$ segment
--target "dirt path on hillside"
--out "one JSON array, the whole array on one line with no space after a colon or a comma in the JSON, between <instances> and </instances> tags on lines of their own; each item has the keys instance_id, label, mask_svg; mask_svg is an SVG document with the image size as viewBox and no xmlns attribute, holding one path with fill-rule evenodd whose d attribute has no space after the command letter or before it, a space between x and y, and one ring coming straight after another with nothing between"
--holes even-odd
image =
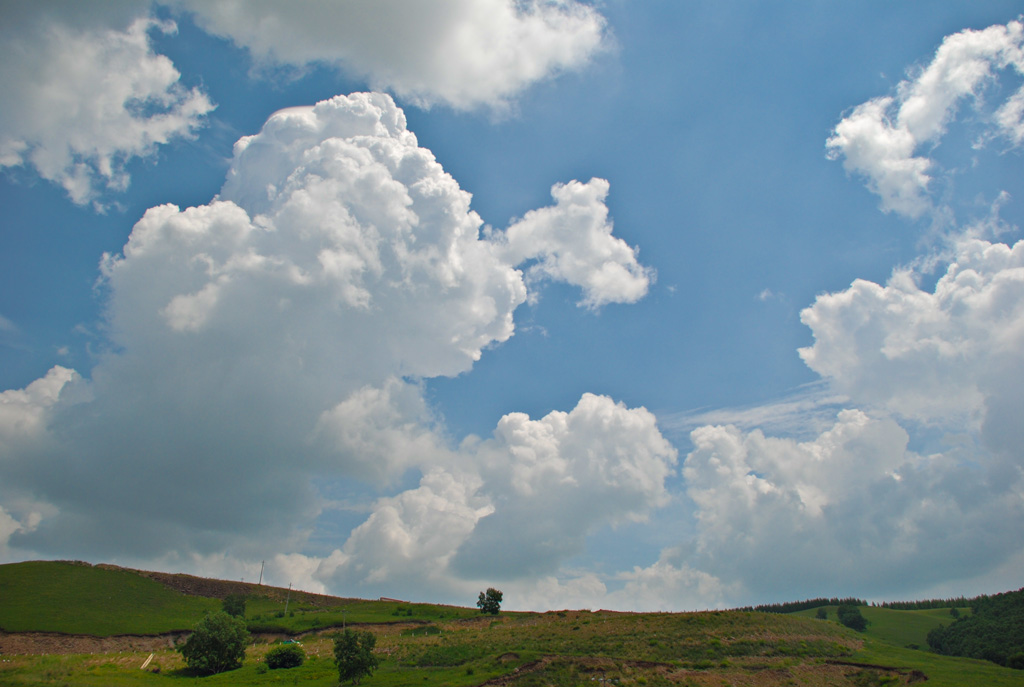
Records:
<instances>
[{"instance_id":1,"label":"dirt path on hillside","mask_svg":"<svg viewBox=\"0 0 1024 687\"><path fill-rule=\"evenodd\" d=\"M9 633L0 631L0 654L10 655L27 654L69 654L112 653L123 651L156 651L173 648L177 640L184 639L189 633L183 632L149 636L127 635L99 637L53 633Z\"/></svg>"}]
</instances>

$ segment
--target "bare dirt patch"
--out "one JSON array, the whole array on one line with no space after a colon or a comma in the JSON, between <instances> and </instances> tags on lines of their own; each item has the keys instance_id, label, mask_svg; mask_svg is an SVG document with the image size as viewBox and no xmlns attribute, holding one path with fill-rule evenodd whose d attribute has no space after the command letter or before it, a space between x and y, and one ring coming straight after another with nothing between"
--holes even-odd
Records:
<instances>
[{"instance_id":1,"label":"bare dirt patch","mask_svg":"<svg viewBox=\"0 0 1024 687\"><path fill-rule=\"evenodd\" d=\"M0 632L0 653L7 655L46 654L102 654L126 651L147 651L152 652L174 648L175 642L184 639L189 633L183 632L149 636L127 635L100 637L81 635L68 635L56 633L12 633Z\"/></svg>"}]
</instances>

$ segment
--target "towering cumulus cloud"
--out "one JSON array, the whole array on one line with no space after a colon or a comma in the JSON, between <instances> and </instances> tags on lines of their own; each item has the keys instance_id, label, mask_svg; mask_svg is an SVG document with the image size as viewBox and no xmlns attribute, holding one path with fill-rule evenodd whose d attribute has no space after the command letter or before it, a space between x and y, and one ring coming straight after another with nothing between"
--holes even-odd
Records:
<instances>
[{"instance_id":1,"label":"towering cumulus cloud","mask_svg":"<svg viewBox=\"0 0 1024 687\"><path fill-rule=\"evenodd\" d=\"M513 312L528 296L518 262L534 260L572 265L572 270L547 270L546 277L579 284L589 305L634 301L646 291L648 275L631 248L610 234L603 179L555 186L557 205L536 211L535 249L490 228L486 233L466 194L406 128L404 115L388 95L364 92L274 114L259 133L239 140L225 186L213 203L184 210L168 205L153 208L137 223L121 255L105 256L102 265L110 348L87 381L60 367L22 391L5 391L0 436L6 475L3 504L35 494L48 509L6 509L10 541L29 549L71 554L82 545L114 555L154 556L177 550L206 555L228 548L238 560L254 560L269 547L298 554L321 513L322 493L353 479L383 487L411 469L423 474L419 487L383 499L337 554L321 563L293 555L280 563L317 571L319 581L392 582L428 561L453 561L458 547L490 546L474 533L478 520L493 529L513 531L510 519L520 513L541 513L543 503L588 504L597 488L605 507L557 522L558 550L545 549L521 529L509 542L507 554L549 569L600 525L641 517L666 498L663 483L676 456L644 409L628 409L604 397L585 395L575 410L534 421L517 413L501 420L494 438L452 447L422 397L419 380L468 371L486 347L514 335ZM123 538L95 541L97 532L124 532ZM373 532L372 553L361 543ZM132 528L116 526L130 516Z\"/></svg>"}]
</instances>

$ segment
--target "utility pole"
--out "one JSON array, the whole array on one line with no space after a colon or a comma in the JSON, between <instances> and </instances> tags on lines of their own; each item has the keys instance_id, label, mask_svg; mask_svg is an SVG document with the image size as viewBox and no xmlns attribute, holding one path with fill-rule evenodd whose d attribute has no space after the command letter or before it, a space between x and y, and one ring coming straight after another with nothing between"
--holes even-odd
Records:
<instances>
[{"instance_id":1,"label":"utility pole","mask_svg":"<svg viewBox=\"0 0 1024 687\"><path fill-rule=\"evenodd\" d=\"M261 571L259 579L259 586L261 586L262 582L262 578L265 564L265 560L261 562Z\"/></svg>"},{"instance_id":2,"label":"utility pole","mask_svg":"<svg viewBox=\"0 0 1024 687\"><path fill-rule=\"evenodd\" d=\"M293 583L289 583L288 593L286 599L285 615L288 611L288 607L290 600L290 591Z\"/></svg>"}]
</instances>

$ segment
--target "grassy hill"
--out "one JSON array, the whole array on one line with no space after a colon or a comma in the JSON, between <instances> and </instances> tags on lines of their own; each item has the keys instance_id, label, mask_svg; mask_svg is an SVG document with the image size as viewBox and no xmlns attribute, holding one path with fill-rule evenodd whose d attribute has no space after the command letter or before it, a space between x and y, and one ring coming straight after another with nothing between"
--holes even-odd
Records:
<instances>
[{"instance_id":1,"label":"grassy hill","mask_svg":"<svg viewBox=\"0 0 1024 687\"><path fill-rule=\"evenodd\" d=\"M482 616L474 609L398 602L343 599L239 583L66 563L21 563L0 567L0 625L8 632L39 630L110 635L159 632L191 627L206 611L219 608L221 597L244 590L251 594L246 616L251 629L274 626L300 636L309 660L301 668L268 671L262 660L275 638L256 635L241 669L197 680L183 670L182 657L167 645L141 648L124 638L110 637L102 649L78 648L79 654L19 655L4 648L16 636L0 634L0 684L10 687L53 684L80 687L291 684L332 687L338 683L331 650L335 621L360 625L376 634L381 667L364 685L505 685L512 687L607 685L656 687L674 685L847 685L855 687L916 684L927 678L928 687L963 685L1024 686L1024 674L980 661L950 658L904 648L922 633L925 624L942 620L941 611L916 612L863 609L873 624L865 634L857 634L831 620L814 620L813 611L787 615L744 611L643 614L577 611Z\"/></svg>"},{"instance_id":2,"label":"grassy hill","mask_svg":"<svg viewBox=\"0 0 1024 687\"><path fill-rule=\"evenodd\" d=\"M221 603L214 599L182 594L156 581L129 571L72 562L49 562L35 561L0 566L0 629L9 632L39 631L104 636L119 634L154 634L190 629L205 612L219 608Z\"/></svg>"},{"instance_id":3,"label":"grassy hill","mask_svg":"<svg viewBox=\"0 0 1024 687\"><path fill-rule=\"evenodd\" d=\"M947 608L920 610L895 610L879 607L861 606L860 611L869 623L865 636L877 639L897 647L920 648L927 648L926 636L929 631L941 625L947 625L954 621ZM817 614L817 609L808 609L791 614L793 615L812 618ZM837 606L826 606L826 611L830 620L836 620ZM958 609L961 614L970 614L969 609Z\"/></svg>"}]
</instances>

